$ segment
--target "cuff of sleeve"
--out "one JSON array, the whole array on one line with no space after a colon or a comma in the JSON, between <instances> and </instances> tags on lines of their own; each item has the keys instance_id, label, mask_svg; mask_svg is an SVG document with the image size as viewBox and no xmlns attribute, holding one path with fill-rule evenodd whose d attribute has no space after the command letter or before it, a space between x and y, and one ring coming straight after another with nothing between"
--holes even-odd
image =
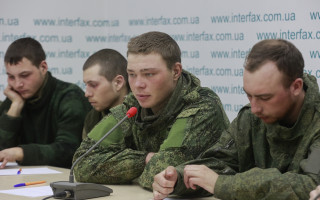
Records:
<instances>
[{"instance_id":1,"label":"cuff of sleeve","mask_svg":"<svg viewBox=\"0 0 320 200\"><path fill-rule=\"evenodd\" d=\"M7 115L7 114L3 114L5 115L0 116L0 127L4 130L10 132L17 132L19 130L22 119L22 117L13 117Z\"/></svg>"},{"instance_id":2,"label":"cuff of sleeve","mask_svg":"<svg viewBox=\"0 0 320 200\"><path fill-rule=\"evenodd\" d=\"M176 167L177 173L177 181L175 186L174 191L172 194L181 196L182 195L186 192L187 188L185 186L183 178L184 169L185 168L177 166L179 167Z\"/></svg>"},{"instance_id":3,"label":"cuff of sleeve","mask_svg":"<svg viewBox=\"0 0 320 200\"><path fill-rule=\"evenodd\" d=\"M177 173L178 173L177 180L174 190L173 195L189 197L211 196L212 194L203 189L204 188L199 187L198 186L196 190L190 189L192 188L187 189L184 183L184 179L183 175L184 171L184 167L183 165L181 166L176 167Z\"/></svg>"},{"instance_id":4,"label":"cuff of sleeve","mask_svg":"<svg viewBox=\"0 0 320 200\"><path fill-rule=\"evenodd\" d=\"M37 151L35 146L31 144L27 144L29 145L19 145L23 150L23 152L24 156L22 161L18 162L19 164L24 165L37 165L38 163L37 164L37 159L35 159L34 154L35 151Z\"/></svg>"},{"instance_id":5,"label":"cuff of sleeve","mask_svg":"<svg viewBox=\"0 0 320 200\"><path fill-rule=\"evenodd\" d=\"M234 199L234 196L232 191L234 191L233 188L233 176L229 175L219 175L219 176L216 182L214 192L215 197L219 198L220 199Z\"/></svg>"}]
</instances>

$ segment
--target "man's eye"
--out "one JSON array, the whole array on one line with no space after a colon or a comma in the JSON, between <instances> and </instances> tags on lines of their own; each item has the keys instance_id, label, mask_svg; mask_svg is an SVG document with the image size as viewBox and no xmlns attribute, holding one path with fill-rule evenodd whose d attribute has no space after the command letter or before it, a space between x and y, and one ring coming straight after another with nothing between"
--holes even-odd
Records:
<instances>
[{"instance_id":1,"label":"man's eye","mask_svg":"<svg viewBox=\"0 0 320 200\"><path fill-rule=\"evenodd\" d=\"M270 99L272 97L262 97L260 98L262 101L266 101Z\"/></svg>"},{"instance_id":2,"label":"man's eye","mask_svg":"<svg viewBox=\"0 0 320 200\"><path fill-rule=\"evenodd\" d=\"M128 76L133 77L135 77L135 74L130 74L129 72Z\"/></svg>"},{"instance_id":3,"label":"man's eye","mask_svg":"<svg viewBox=\"0 0 320 200\"><path fill-rule=\"evenodd\" d=\"M29 74L21 74L21 77L25 77L24 78L29 76Z\"/></svg>"},{"instance_id":4,"label":"man's eye","mask_svg":"<svg viewBox=\"0 0 320 200\"><path fill-rule=\"evenodd\" d=\"M95 88L97 85L98 84L88 84L89 87Z\"/></svg>"},{"instance_id":5,"label":"man's eye","mask_svg":"<svg viewBox=\"0 0 320 200\"><path fill-rule=\"evenodd\" d=\"M149 77L153 76L155 74L151 73L146 73L146 76Z\"/></svg>"}]
</instances>

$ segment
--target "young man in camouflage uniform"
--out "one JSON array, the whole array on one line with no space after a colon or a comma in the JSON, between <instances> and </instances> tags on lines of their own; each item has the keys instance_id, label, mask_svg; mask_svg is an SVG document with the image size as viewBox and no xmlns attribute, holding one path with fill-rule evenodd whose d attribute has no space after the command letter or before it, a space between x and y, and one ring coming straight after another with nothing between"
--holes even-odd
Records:
<instances>
[{"instance_id":1,"label":"young man in camouflage uniform","mask_svg":"<svg viewBox=\"0 0 320 200\"><path fill-rule=\"evenodd\" d=\"M91 107L84 96L84 92L78 86L54 78L48 70L45 53L40 43L32 38L23 38L15 41L9 46L4 58L6 70L8 77L8 84L4 92L7 97L0 107L0 161L3 161L1 168L4 168L7 162L17 162L22 165L50 165L62 167L70 167L75 150L79 147L81 140L81 135L84 118Z\"/></svg>"},{"instance_id":2,"label":"young man in camouflage uniform","mask_svg":"<svg viewBox=\"0 0 320 200\"><path fill-rule=\"evenodd\" d=\"M128 42L128 64L127 68L129 83L132 91L121 105L110 109L111 113L99 123L88 135L88 139L84 140L74 156L74 160L78 158L119 121L124 117L128 109L133 106L138 107L138 112L135 117L128 119L102 142L100 146L82 160L75 168L75 175L78 182L91 182L107 184L117 184L128 183L137 178L141 186L151 189L154 175L165 169L168 165L177 165L195 158L201 153L216 142L223 130L227 128L229 122L219 98L212 90L200 86L200 81L194 76L186 71L182 70L180 49L177 44L169 35L159 32L149 32L133 38Z\"/></svg>"},{"instance_id":3,"label":"young man in camouflage uniform","mask_svg":"<svg viewBox=\"0 0 320 200\"><path fill-rule=\"evenodd\" d=\"M154 196L156 200L165 198L169 194L186 195L192 193L197 193L213 194L220 199L227 199L248 200L252 199L289 200L308 199L309 192L319 183L320 161L320 98L318 85L315 77L303 73L304 63L302 55L294 45L284 40L266 40L258 43L253 47L246 60L243 84L250 103L242 108L237 117L231 124L229 128L221 134L219 141L209 149L199 158L176 167L171 166L155 176L155 180L153 184Z\"/></svg>"},{"instance_id":4,"label":"young man in camouflage uniform","mask_svg":"<svg viewBox=\"0 0 320 200\"><path fill-rule=\"evenodd\" d=\"M105 116L110 112L110 108L114 107L117 105L121 104L130 90L128 81L127 68L127 62L125 58L118 52L112 49L103 49L96 52L89 57L86 61L83 66L83 80L86 85L85 95L93 107L93 108L87 115L85 119L82 137L83 139L87 137L87 135L98 122Z\"/></svg>"}]
</instances>

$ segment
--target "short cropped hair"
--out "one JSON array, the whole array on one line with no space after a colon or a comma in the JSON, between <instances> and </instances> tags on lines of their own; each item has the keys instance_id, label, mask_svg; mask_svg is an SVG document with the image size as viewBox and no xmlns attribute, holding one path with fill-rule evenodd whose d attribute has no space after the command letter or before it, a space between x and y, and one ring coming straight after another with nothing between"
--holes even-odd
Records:
<instances>
[{"instance_id":1,"label":"short cropped hair","mask_svg":"<svg viewBox=\"0 0 320 200\"><path fill-rule=\"evenodd\" d=\"M38 68L39 68L41 62L45 60L46 60L46 55L43 49L41 44L36 40L32 38L28 37L26 38L21 38L17 40L14 41L8 48L5 55L4 60L5 64L15 65L19 63L23 58L27 58L32 64Z\"/></svg>"},{"instance_id":2,"label":"short cropped hair","mask_svg":"<svg viewBox=\"0 0 320 200\"><path fill-rule=\"evenodd\" d=\"M103 76L110 82L118 75L122 75L124 78L126 82L126 86L129 90L130 89L128 81L127 66L127 62L126 58L117 51L112 49L103 49L96 52L90 56L89 57L85 62L83 66L83 71L95 65L99 65L100 67L99 75Z\"/></svg>"},{"instance_id":3,"label":"short cropped hair","mask_svg":"<svg viewBox=\"0 0 320 200\"><path fill-rule=\"evenodd\" d=\"M131 38L128 44L127 56L130 54L142 54L146 55L148 54L155 53L160 54L162 58L163 58L167 65L168 69L172 69L173 65L177 62L181 62L181 51L178 45L174 39L167 34L162 32L158 32L154 31L155 32L148 32L135 37Z\"/></svg>"},{"instance_id":4,"label":"short cropped hair","mask_svg":"<svg viewBox=\"0 0 320 200\"><path fill-rule=\"evenodd\" d=\"M286 77L283 83L285 87L289 87L293 81L298 78L302 78L304 69L304 61L303 57L301 53L291 42L281 39L272 39L268 40L264 40L259 42L254 45L247 57L244 66L247 71L253 72L258 69L264 64L269 61L271 61L275 63L279 71L283 73Z\"/></svg>"}]
</instances>

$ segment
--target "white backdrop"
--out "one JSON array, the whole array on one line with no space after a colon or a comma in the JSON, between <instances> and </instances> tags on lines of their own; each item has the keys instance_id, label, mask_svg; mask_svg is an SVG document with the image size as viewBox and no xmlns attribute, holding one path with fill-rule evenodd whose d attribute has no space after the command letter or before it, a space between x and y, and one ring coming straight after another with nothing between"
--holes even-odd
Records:
<instances>
[{"instance_id":1,"label":"white backdrop","mask_svg":"<svg viewBox=\"0 0 320 200\"><path fill-rule=\"evenodd\" d=\"M7 48L13 41L19 38L29 36L34 38L41 42L47 54L47 60L49 68L53 75L63 80L75 83L84 89L84 85L82 81L82 66L87 57L93 53L103 48L112 48L117 50L125 56L127 43L130 38L145 32L157 30L165 32L172 36L178 43L182 51L182 60L183 68L195 74L201 81L203 86L209 87L219 95L230 120L234 119L240 108L248 102L242 88L242 76L244 59L253 44L263 39L274 38L286 39L294 43L301 51L305 59L306 71L320 79L320 0L270 0L266 1L252 0L164 0L160 1L148 0L52 0L1 0L0 13L0 57L2 61L0 65L0 99L4 99L3 91L6 86L6 74L3 62L4 55Z\"/></svg>"}]
</instances>

